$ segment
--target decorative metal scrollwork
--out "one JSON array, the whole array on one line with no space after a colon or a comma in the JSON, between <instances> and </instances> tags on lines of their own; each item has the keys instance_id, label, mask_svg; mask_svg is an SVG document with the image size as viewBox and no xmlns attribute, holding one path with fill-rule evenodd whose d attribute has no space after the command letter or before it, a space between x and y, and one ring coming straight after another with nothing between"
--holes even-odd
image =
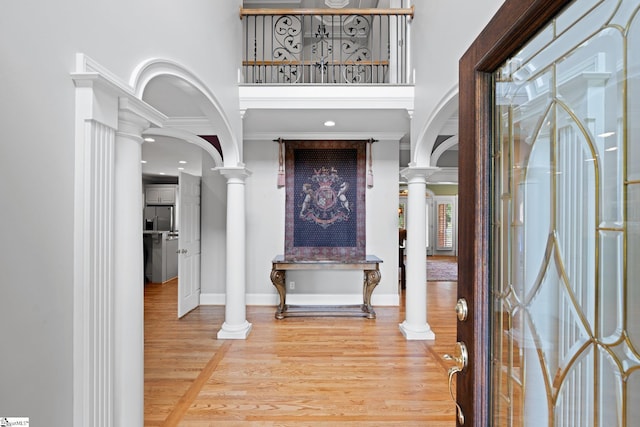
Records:
<instances>
[{"instance_id":1,"label":"decorative metal scrollwork","mask_svg":"<svg viewBox=\"0 0 640 427\"><path fill-rule=\"evenodd\" d=\"M371 81L372 65L356 64L348 64L350 65L345 65L342 74L343 79L347 83L366 83Z\"/></svg>"},{"instance_id":2,"label":"decorative metal scrollwork","mask_svg":"<svg viewBox=\"0 0 640 427\"><path fill-rule=\"evenodd\" d=\"M361 15L351 15L345 19L343 26L344 33L348 36L353 37L362 37L367 38L369 34L371 25L369 20L365 16Z\"/></svg>"},{"instance_id":3,"label":"decorative metal scrollwork","mask_svg":"<svg viewBox=\"0 0 640 427\"><path fill-rule=\"evenodd\" d=\"M372 65L356 64L358 62L371 60L371 51L367 46L371 26L370 22L366 17L359 15L351 15L344 21L343 28L343 32L348 38L343 41L341 47L342 53L346 55L346 61L347 65L342 69L342 77L345 83L362 83L371 82Z\"/></svg>"},{"instance_id":4,"label":"decorative metal scrollwork","mask_svg":"<svg viewBox=\"0 0 640 427\"><path fill-rule=\"evenodd\" d=\"M301 21L298 17L290 15L285 15L278 18L274 24L274 41L273 56L274 60L285 61L291 61L299 59L297 55L302 51L302 44L300 35L302 30L302 25Z\"/></svg>"},{"instance_id":5,"label":"decorative metal scrollwork","mask_svg":"<svg viewBox=\"0 0 640 427\"><path fill-rule=\"evenodd\" d=\"M278 18L274 24L274 40L273 57L274 61L291 62L299 61L299 54L302 52L303 46L301 38L302 23L299 17L290 15L285 15ZM284 64L277 67L277 72L280 76L279 81L287 83L296 83L300 78L299 66L294 64Z\"/></svg>"}]
</instances>

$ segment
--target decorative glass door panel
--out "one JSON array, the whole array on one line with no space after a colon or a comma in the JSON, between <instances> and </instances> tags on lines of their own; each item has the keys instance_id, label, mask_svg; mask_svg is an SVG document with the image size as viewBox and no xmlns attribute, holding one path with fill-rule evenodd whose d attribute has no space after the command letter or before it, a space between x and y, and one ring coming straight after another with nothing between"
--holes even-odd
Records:
<instances>
[{"instance_id":1,"label":"decorative glass door panel","mask_svg":"<svg viewBox=\"0 0 640 427\"><path fill-rule=\"evenodd\" d=\"M492 393L492 426L637 426L640 415L640 0L577 0L570 5L533 39L494 73L494 135L492 151L491 309L492 315L491 371Z\"/></svg>"}]
</instances>

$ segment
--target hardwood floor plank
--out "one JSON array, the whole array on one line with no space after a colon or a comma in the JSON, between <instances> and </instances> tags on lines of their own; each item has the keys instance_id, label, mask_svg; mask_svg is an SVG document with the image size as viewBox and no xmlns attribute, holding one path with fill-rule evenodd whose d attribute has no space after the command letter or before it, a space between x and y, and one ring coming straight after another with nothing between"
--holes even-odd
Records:
<instances>
[{"instance_id":1,"label":"hardwood floor plank","mask_svg":"<svg viewBox=\"0 0 640 427\"><path fill-rule=\"evenodd\" d=\"M247 306L247 318L254 325L248 340L217 340L215 334L224 320L224 306L201 306L182 319L177 319L177 283L170 282L160 285L152 284L145 287L145 426L337 426L409 426L454 427L454 407L448 393L447 370L451 363L442 358L443 354L452 351L456 332L455 304L456 282L428 282L428 321L436 336L436 342L406 341L397 327L404 319L404 307L376 307L377 319L332 317L274 319L275 307Z\"/></svg>"},{"instance_id":2,"label":"hardwood floor plank","mask_svg":"<svg viewBox=\"0 0 640 427\"><path fill-rule=\"evenodd\" d=\"M226 341L221 347L213 356L198 376L192 383L189 388L181 398L167 418L164 424L165 426L170 427L178 425L182 418L201 391L202 388L213 374L221 360L224 358L232 342Z\"/></svg>"}]
</instances>

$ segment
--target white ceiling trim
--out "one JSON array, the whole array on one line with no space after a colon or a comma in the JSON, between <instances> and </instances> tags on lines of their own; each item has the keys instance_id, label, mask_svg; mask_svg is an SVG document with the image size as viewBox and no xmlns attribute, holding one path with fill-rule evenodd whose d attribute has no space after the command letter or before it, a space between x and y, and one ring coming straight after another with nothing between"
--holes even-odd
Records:
<instances>
[{"instance_id":1,"label":"white ceiling trim","mask_svg":"<svg viewBox=\"0 0 640 427\"><path fill-rule=\"evenodd\" d=\"M441 167L443 168L438 168L438 170L430 176L428 177L427 182L429 184L440 184L449 183L458 184L458 167Z\"/></svg>"},{"instance_id":2,"label":"white ceiling trim","mask_svg":"<svg viewBox=\"0 0 640 427\"><path fill-rule=\"evenodd\" d=\"M344 132L340 133L336 132L297 132L293 133L289 132L256 132L254 133L245 133L242 139L254 141L259 140L271 141L278 138L282 138L288 140L327 140L356 140L373 138L380 141L399 141L405 134L398 132Z\"/></svg>"},{"instance_id":3,"label":"white ceiling trim","mask_svg":"<svg viewBox=\"0 0 640 427\"><path fill-rule=\"evenodd\" d=\"M210 155L214 161L216 167L220 167L223 166L223 161L221 156L215 147L214 147L207 141L200 137L182 129L166 128L150 128L143 132L143 136L165 136L179 139L198 146Z\"/></svg>"},{"instance_id":4,"label":"white ceiling trim","mask_svg":"<svg viewBox=\"0 0 640 427\"><path fill-rule=\"evenodd\" d=\"M245 111L249 109L404 109L411 113L414 109L415 90L413 86L345 86L341 85L307 86L298 85L286 86L281 85L275 86L271 85L249 86L239 86L240 110Z\"/></svg>"},{"instance_id":5,"label":"white ceiling trim","mask_svg":"<svg viewBox=\"0 0 640 427\"><path fill-rule=\"evenodd\" d=\"M208 118L203 116L204 117L173 117L169 118L165 121L164 126L179 129L186 130L197 135L212 135L217 134L215 127L213 126Z\"/></svg>"}]
</instances>

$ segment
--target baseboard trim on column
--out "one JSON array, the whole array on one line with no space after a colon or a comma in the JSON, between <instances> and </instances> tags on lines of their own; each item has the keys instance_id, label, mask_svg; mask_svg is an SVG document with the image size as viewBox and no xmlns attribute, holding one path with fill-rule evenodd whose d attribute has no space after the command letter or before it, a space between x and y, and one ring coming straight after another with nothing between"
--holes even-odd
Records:
<instances>
[{"instance_id":1,"label":"baseboard trim on column","mask_svg":"<svg viewBox=\"0 0 640 427\"><path fill-rule=\"evenodd\" d=\"M401 332L407 340L435 340L435 334L427 323L418 327L413 326L408 324L406 320L402 323L398 325Z\"/></svg>"},{"instance_id":2,"label":"baseboard trim on column","mask_svg":"<svg viewBox=\"0 0 640 427\"><path fill-rule=\"evenodd\" d=\"M247 321L240 325L230 325L224 322L220 330L218 331L217 336L218 339L246 339L251 331L252 324Z\"/></svg>"}]
</instances>

